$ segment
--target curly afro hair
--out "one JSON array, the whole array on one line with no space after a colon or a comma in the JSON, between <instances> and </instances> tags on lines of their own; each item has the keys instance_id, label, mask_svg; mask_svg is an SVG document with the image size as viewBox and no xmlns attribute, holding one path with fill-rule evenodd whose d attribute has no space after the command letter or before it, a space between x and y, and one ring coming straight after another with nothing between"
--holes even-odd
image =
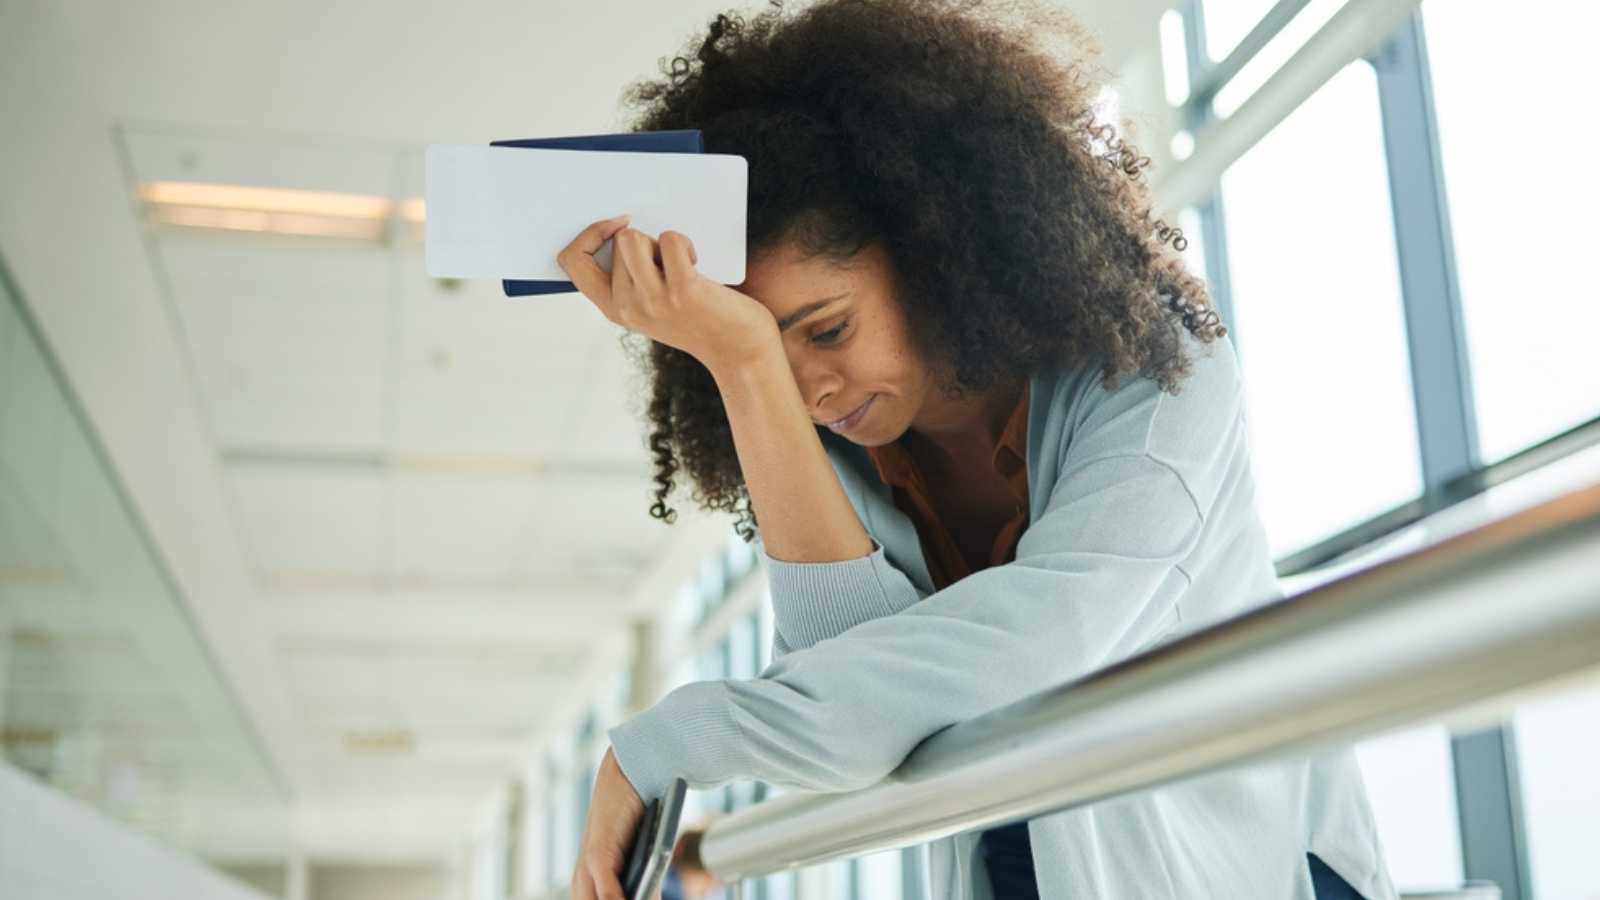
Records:
<instances>
[{"instance_id":1,"label":"curly afro hair","mask_svg":"<svg viewBox=\"0 0 1600 900\"><path fill-rule=\"evenodd\" d=\"M1069 13L1022 0L823 0L794 13L777 1L748 21L736 13L719 13L682 54L662 63L663 78L630 83L623 102L640 110L630 130L701 129L706 152L741 155L749 162L747 248L753 261L784 246L840 263L874 242L885 248L914 342L943 366L942 389L957 397L1050 367L1098 366L1108 388L1125 372L1151 377L1172 394L1189 371L1181 329L1206 343L1226 334L1201 281L1186 271L1177 253L1186 246L1181 232L1154 218L1142 171L1149 163L1092 109L1100 84L1092 43ZM701 508L737 514L736 531L750 542L756 524L723 404L710 373L694 357L660 342L638 344L624 340L649 382L648 443L655 465L653 517L671 523L676 513L667 503L680 468L686 469ZM1070 53L1054 54L1045 43L1058 39Z\"/></svg>"}]
</instances>

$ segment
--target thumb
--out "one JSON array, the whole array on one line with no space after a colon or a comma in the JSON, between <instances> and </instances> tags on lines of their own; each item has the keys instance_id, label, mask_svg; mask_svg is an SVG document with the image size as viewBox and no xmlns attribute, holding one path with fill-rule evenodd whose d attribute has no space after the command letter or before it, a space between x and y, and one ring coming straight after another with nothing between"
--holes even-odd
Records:
<instances>
[{"instance_id":1,"label":"thumb","mask_svg":"<svg viewBox=\"0 0 1600 900\"><path fill-rule=\"evenodd\" d=\"M609 219L595 222L586 227L569 246L583 254L594 254L621 229L627 226L631 216L625 214Z\"/></svg>"}]
</instances>

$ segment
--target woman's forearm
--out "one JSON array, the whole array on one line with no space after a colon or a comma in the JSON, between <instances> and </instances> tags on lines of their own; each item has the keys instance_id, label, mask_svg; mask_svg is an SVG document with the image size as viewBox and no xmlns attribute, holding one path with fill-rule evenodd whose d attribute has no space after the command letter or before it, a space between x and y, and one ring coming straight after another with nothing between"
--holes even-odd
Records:
<instances>
[{"instance_id":1,"label":"woman's forearm","mask_svg":"<svg viewBox=\"0 0 1600 900\"><path fill-rule=\"evenodd\" d=\"M741 364L712 369L730 422L736 450L767 555L786 562L831 562L869 556L874 546L843 490L825 452L780 345L773 345L771 350Z\"/></svg>"}]
</instances>

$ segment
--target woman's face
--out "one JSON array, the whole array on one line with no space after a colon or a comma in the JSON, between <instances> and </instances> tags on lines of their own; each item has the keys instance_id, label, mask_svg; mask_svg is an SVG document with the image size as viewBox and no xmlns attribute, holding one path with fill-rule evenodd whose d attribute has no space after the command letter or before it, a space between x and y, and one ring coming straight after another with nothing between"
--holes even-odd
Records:
<instances>
[{"instance_id":1,"label":"woman's face","mask_svg":"<svg viewBox=\"0 0 1600 900\"><path fill-rule=\"evenodd\" d=\"M786 246L750 263L746 280L735 288L762 303L779 322L785 353L813 423L825 426L858 445L875 446L891 443L940 404L934 368L912 341L901 309L894 296L891 264L881 245L869 245L842 268L819 256L802 262L793 246Z\"/></svg>"}]
</instances>

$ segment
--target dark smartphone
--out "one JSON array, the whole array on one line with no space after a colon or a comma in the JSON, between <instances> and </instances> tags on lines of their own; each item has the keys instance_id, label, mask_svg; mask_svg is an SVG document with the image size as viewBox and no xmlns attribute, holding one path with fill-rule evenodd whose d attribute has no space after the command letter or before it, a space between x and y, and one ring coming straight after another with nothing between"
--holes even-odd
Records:
<instances>
[{"instance_id":1,"label":"dark smartphone","mask_svg":"<svg viewBox=\"0 0 1600 900\"><path fill-rule=\"evenodd\" d=\"M664 797L651 801L635 833L633 842L621 879L625 896L632 900L653 900L661 886L675 846L677 832L687 788L686 781L676 778Z\"/></svg>"}]
</instances>

